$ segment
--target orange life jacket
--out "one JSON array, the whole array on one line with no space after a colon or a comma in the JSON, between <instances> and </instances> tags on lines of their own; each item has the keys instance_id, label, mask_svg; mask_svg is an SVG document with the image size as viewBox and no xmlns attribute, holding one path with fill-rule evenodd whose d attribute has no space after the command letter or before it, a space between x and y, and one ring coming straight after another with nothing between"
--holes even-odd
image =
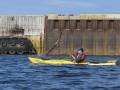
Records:
<instances>
[{"instance_id":1,"label":"orange life jacket","mask_svg":"<svg viewBox=\"0 0 120 90\"><path fill-rule=\"evenodd\" d=\"M84 53L81 55L81 60L82 62L86 60L87 55ZM76 59L79 53L77 52L79 51L74 50L72 53L72 54Z\"/></svg>"}]
</instances>

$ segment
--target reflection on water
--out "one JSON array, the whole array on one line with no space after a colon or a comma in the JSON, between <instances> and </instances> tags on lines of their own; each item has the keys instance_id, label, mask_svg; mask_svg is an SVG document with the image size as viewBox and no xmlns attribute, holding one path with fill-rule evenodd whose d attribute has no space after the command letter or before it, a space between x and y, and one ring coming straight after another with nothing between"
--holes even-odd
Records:
<instances>
[{"instance_id":1,"label":"reflection on water","mask_svg":"<svg viewBox=\"0 0 120 90\"><path fill-rule=\"evenodd\" d=\"M0 56L0 90L114 90L119 90L120 88L120 84L119 86L120 80L120 71L119 66L98 66L74 65L52 66L54 65L33 65L28 61L27 56ZM88 57L89 61L104 61L108 60L115 59L119 60L120 58L118 57L97 56L96 56L90 56ZM50 57L50 56L46 58L50 58L65 59L67 58L68 60L68 57Z\"/></svg>"}]
</instances>

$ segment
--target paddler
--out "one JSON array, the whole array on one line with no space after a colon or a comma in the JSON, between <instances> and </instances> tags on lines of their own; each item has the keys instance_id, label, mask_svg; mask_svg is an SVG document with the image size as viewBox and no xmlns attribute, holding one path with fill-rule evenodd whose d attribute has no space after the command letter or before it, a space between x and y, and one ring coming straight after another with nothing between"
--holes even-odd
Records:
<instances>
[{"instance_id":1,"label":"paddler","mask_svg":"<svg viewBox=\"0 0 120 90\"><path fill-rule=\"evenodd\" d=\"M79 48L75 50L72 52L72 54L73 62L80 63L81 62L85 62L86 60L86 54L84 53L84 49L83 48Z\"/></svg>"}]
</instances>

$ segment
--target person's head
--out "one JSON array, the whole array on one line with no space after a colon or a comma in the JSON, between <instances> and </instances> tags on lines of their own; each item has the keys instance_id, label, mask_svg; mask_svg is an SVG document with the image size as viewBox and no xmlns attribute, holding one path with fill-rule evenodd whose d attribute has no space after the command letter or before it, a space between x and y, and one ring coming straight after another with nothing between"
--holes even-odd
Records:
<instances>
[{"instance_id":1,"label":"person's head","mask_svg":"<svg viewBox=\"0 0 120 90\"><path fill-rule=\"evenodd\" d=\"M78 48L77 50L79 54L82 54L84 51L84 49L82 48Z\"/></svg>"}]
</instances>

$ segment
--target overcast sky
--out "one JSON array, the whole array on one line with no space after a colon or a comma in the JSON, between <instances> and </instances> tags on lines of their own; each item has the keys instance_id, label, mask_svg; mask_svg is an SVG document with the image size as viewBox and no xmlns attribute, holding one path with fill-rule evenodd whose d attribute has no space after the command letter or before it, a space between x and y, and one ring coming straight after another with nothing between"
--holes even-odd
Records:
<instances>
[{"instance_id":1,"label":"overcast sky","mask_svg":"<svg viewBox=\"0 0 120 90\"><path fill-rule=\"evenodd\" d=\"M49 13L63 14L67 15L72 14L78 15L80 14L84 14L91 13L89 14L96 13L104 14L107 13L114 13L112 14L120 13L120 0L0 0L0 15L47 15Z\"/></svg>"}]
</instances>

